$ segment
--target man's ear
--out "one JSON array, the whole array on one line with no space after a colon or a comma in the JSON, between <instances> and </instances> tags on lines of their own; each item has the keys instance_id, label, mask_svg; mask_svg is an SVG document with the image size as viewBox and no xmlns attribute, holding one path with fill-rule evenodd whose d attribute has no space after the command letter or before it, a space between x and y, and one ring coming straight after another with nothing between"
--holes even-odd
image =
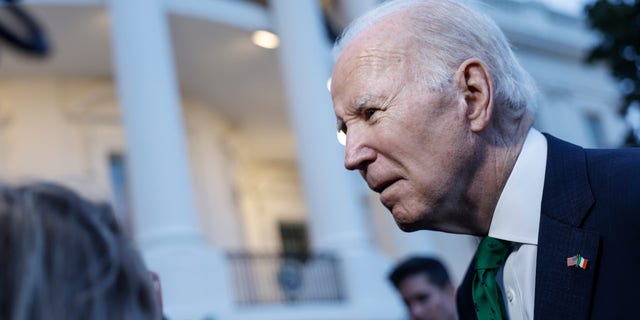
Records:
<instances>
[{"instance_id":1,"label":"man's ear","mask_svg":"<svg viewBox=\"0 0 640 320\"><path fill-rule=\"evenodd\" d=\"M462 63L454 75L454 80L459 90L463 94L467 110L467 115L470 125L472 132L479 132L485 129L488 125L492 116L493 106L493 82L487 68L482 61L476 58L471 58Z\"/></svg>"}]
</instances>

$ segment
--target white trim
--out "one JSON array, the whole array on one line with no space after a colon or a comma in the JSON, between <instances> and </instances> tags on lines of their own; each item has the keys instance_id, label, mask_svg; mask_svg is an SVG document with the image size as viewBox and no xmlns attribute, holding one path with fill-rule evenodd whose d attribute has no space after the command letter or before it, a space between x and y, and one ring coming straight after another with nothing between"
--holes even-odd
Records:
<instances>
[{"instance_id":1,"label":"white trim","mask_svg":"<svg viewBox=\"0 0 640 320\"><path fill-rule=\"evenodd\" d=\"M213 21L251 31L264 29L265 30L272 30L272 24L269 12L263 6L245 1L211 0L204 1L202 0L165 0L166 7L170 13L180 14L203 19L209 21Z\"/></svg>"}]
</instances>

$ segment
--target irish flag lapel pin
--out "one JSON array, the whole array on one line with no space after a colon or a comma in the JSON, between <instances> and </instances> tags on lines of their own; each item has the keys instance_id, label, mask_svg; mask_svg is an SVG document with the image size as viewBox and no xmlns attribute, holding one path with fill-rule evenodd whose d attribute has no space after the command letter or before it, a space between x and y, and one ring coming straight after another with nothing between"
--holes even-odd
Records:
<instances>
[{"instance_id":1,"label":"irish flag lapel pin","mask_svg":"<svg viewBox=\"0 0 640 320\"><path fill-rule=\"evenodd\" d=\"M577 267L582 269L586 269L589 260L583 257L579 254L578 255L569 257L567 259L567 267Z\"/></svg>"}]
</instances>

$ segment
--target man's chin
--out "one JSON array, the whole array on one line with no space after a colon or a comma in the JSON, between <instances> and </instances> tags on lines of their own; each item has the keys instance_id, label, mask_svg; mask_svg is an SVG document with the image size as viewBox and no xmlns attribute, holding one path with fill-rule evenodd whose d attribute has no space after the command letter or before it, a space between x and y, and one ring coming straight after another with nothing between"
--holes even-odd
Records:
<instances>
[{"instance_id":1,"label":"man's chin","mask_svg":"<svg viewBox=\"0 0 640 320\"><path fill-rule=\"evenodd\" d=\"M402 231L407 232L412 232L420 230L424 230L424 228L420 223L416 222L400 221L396 220L397 225Z\"/></svg>"},{"instance_id":2,"label":"man's chin","mask_svg":"<svg viewBox=\"0 0 640 320\"><path fill-rule=\"evenodd\" d=\"M403 210L398 206L392 207L394 206L388 206L385 204L387 207L397 225L402 231L407 232L412 232L420 230L425 230L424 225L421 220L407 212Z\"/></svg>"}]
</instances>

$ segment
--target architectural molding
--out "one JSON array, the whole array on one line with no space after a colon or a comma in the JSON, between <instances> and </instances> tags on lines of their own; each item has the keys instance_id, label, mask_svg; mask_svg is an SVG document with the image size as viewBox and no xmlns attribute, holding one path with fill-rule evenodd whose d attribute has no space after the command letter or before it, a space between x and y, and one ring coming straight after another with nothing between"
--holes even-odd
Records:
<instances>
[{"instance_id":1,"label":"architectural molding","mask_svg":"<svg viewBox=\"0 0 640 320\"><path fill-rule=\"evenodd\" d=\"M235 1L213 0L204 1L200 0L165 0L165 4L170 13L180 14L210 21L215 21L228 26L232 26L249 31L253 31L263 29L267 30L272 29L271 24L271 18L265 7L259 5L248 1Z\"/></svg>"},{"instance_id":2,"label":"architectural molding","mask_svg":"<svg viewBox=\"0 0 640 320\"><path fill-rule=\"evenodd\" d=\"M541 3L497 0L482 0L487 5L482 7L498 24L515 48L519 51L535 51L573 59L582 59L586 50L595 42L596 38L595 34L587 29L583 20L551 10Z\"/></svg>"},{"instance_id":3,"label":"architectural molding","mask_svg":"<svg viewBox=\"0 0 640 320\"><path fill-rule=\"evenodd\" d=\"M12 110L8 105L6 101L0 100L0 130L1 130L7 127L10 123L13 116Z\"/></svg>"},{"instance_id":4,"label":"architectural molding","mask_svg":"<svg viewBox=\"0 0 640 320\"><path fill-rule=\"evenodd\" d=\"M4 131L10 124L12 119L12 114L10 109L5 101L0 100L0 176L4 171L4 165L6 162L6 153L10 152L8 143L6 135Z\"/></svg>"},{"instance_id":5,"label":"architectural molding","mask_svg":"<svg viewBox=\"0 0 640 320\"><path fill-rule=\"evenodd\" d=\"M111 83L101 83L96 85L84 86L75 86L73 82L64 85L63 104L62 102L61 107L64 117L73 123L81 123L98 125L102 124L111 125L121 125L119 105L115 89ZM71 92L69 91L82 91L80 92Z\"/></svg>"}]
</instances>

